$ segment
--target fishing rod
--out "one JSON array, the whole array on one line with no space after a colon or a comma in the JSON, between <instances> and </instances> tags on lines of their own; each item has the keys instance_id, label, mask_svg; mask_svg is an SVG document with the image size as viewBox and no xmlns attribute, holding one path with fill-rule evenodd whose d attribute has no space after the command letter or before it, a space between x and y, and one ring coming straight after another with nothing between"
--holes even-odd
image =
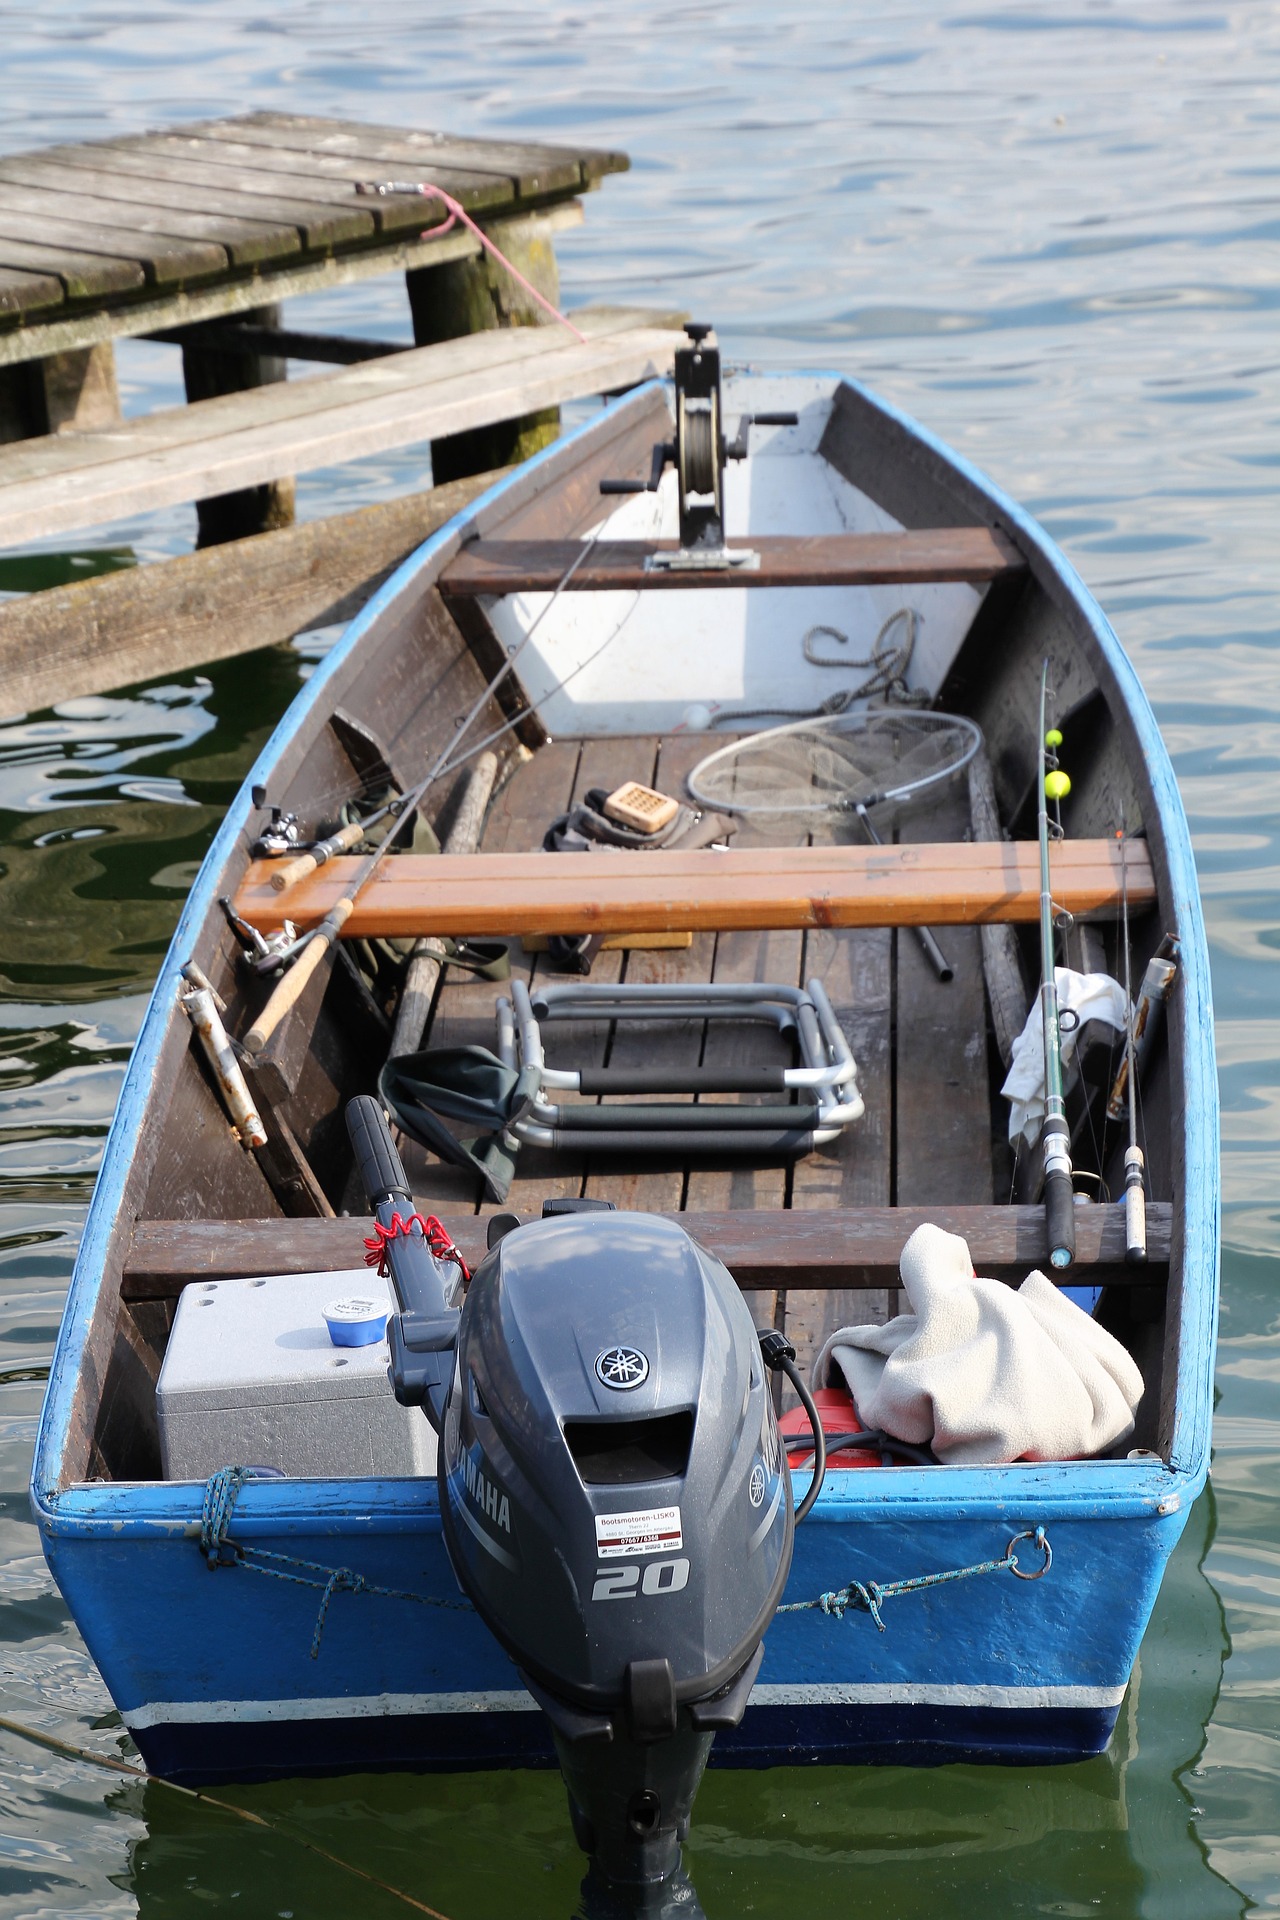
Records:
<instances>
[{"instance_id":1,"label":"fishing rod","mask_svg":"<svg viewBox=\"0 0 1280 1920\"><path fill-rule=\"evenodd\" d=\"M395 804L395 816L390 827L364 861L344 894L294 952L291 964L243 1040L249 1055L260 1053L287 1013L294 1007L330 946L336 942L361 893L368 886L436 779L458 763L453 759L459 745L502 680L509 674L551 606L592 552L603 531L603 525L586 540L557 583L548 600L518 644L506 656L459 725L452 739L436 756L422 780Z\"/></svg>"},{"instance_id":2,"label":"fishing rod","mask_svg":"<svg viewBox=\"0 0 1280 1920\"><path fill-rule=\"evenodd\" d=\"M1046 1226L1050 1264L1056 1271L1070 1267L1075 1255L1074 1202L1069 1130L1065 1112L1060 1024L1055 967L1054 914L1050 885L1048 801L1059 802L1071 788L1068 776L1058 770L1055 750L1063 738L1056 728L1050 733L1046 727L1049 662L1044 660L1039 709L1039 746L1040 768L1038 818L1040 869L1041 996L1045 1066L1045 1111L1042 1132L1044 1162Z\"/></svg>"},{"instance_id":3,"label":"fishing rod","mask_svg":"<svg viewBox=\"0 0 1280 1920\"><path fill-rule=\"evenodd\" d=\"M1119 836L1122 859L1122 920L1125 1004L1126 1008L1125 1059L1127 1075L1128 1141L1125 1160L1126 1260L1130 1264L1144 1264L1147 1260L1145 1200L1145 1159L1137 1138L1136 1075L1134 1059L1135 1010L1131 993L1131 964L1124 832L1122 826Z\"/></svg>"}]
</instances>

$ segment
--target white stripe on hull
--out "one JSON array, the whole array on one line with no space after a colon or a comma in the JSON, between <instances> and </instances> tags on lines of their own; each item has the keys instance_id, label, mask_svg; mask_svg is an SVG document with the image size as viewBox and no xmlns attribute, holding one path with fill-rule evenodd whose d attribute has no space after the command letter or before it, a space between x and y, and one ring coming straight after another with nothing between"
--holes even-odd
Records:
<instances>
[{"instance_id":1,"label":"white stripe on hull","mask_svg":"<svg viewBox=\"0 0 1280 1920\"><path fill-rule=\"evenodd\" d=\"M524 1690L507 1690L266 1700L151 1702L123 1714L124 1723L133 1731L166 1724L285 1722L327 1719L358 1719L539 1711L533 1699ZM1074 1708L1098 1709L1118 1706L1125 1693L1124 1685L1101 1687L1062 1685L1015 1687L903 1683L878 1684L757 1684L750 1695L753 1706L921 1706L988 1707L1014 1711Z\"/></svg>"}]
</instances>

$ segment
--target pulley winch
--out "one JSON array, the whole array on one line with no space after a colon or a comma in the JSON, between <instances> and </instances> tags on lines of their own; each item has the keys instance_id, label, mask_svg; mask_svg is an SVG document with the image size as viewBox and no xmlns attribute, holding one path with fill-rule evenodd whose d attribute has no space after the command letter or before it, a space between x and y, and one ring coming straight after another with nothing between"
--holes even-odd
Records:
<instances>
[{"instance_id":1,"label":"pulley winch","mask_svg":"<svg viewBox=\"0 0 1280 1920\"><path fill-rule=\"evenodd\" d=\"M675 465L678 487L680 549L652 554L645 562L647 570L755 569L760 557L749 549L731 549L725 545L724 477L726 462L746 459L751 425L795 426L799 416L790 412L742 414L734 440L725 439L720 354L709 326L690 322L684 329L692 344L674 354L675 440L654 445L650 473L646 480L606 479L599 482L602 495L656 492L667 465Z\"/></svg>"}]
</instances>

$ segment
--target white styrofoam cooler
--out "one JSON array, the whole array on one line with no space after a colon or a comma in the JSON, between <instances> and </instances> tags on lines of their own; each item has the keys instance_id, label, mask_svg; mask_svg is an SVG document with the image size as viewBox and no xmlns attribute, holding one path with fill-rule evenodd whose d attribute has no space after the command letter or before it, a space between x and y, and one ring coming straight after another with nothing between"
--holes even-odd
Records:
<instances>
[{"instance_id":1,"label":"white styrofoam cooler","mask_svg":"<svg viewBox=\"0 0 1280 1920\"><path fill-rule=\"evenodd\" d=\"M183 1289L157 1386L158 1420L165 1479L203 1479L227 1464L272 1466L293 1477L418 1477L435 1472L436 1438L423 1412L398 1405L388 1379L388 1350L385 1338L363 1347L333 1346L323 1315L324 1306L353 1291L394 1305L388 1282L366 1268L350 1272L293 1274L192 1284Z\"/></svg>"}]
</instances>

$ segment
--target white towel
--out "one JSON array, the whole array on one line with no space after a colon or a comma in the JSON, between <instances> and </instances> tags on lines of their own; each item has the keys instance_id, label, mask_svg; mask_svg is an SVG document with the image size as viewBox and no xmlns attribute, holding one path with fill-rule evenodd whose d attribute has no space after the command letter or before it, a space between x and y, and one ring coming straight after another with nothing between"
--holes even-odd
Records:
<instances>
[{"instance_id":1,"label":"white towel","mask_svg":"<svg viewBox=\"0 0 1280 1920\"><path fill-rule=\"evenodd\" d=\"M900 1256L901 1281L914 1310L885 1324L848 1327L830 1336L813 1369L814 1384L824 1385L832 1360L844 1376L862 1423L916 1445L930 1445L940 1460L956 1465L1090 1457L1130 1436L1144 1381L1128 1351L1036 1270L1018 1288L976 1277L965 1240L927 1223L914 1232Z\"/></svg>"},{"instance_id":2,"label":"white towel","mask_svg":"<svg viewBox=\"0 0 1280 1920\"><path fill-rule=\"evenodd\" d=\"M1042 1004L1037 993L1021 1035L1013 1042L1011 1063L1000 1093L1011 1102L1008 1129L1009 1145L1016 1145L1020 1135L1032 1149L1038 1143L1045 1110L1045 1073ZM1099 1019L1123 1033L1126 1023L1126 1001L1121 985L1105 973L1082 974L1064 967L1056 967L1055 976L1059 1009L1075 1014L1075 1023L1064 1023L1061 1035L1061 1050L1064 1069L1072 1069L1078 1032L1088 1020Z\"/></svg>"}]
</instances>

